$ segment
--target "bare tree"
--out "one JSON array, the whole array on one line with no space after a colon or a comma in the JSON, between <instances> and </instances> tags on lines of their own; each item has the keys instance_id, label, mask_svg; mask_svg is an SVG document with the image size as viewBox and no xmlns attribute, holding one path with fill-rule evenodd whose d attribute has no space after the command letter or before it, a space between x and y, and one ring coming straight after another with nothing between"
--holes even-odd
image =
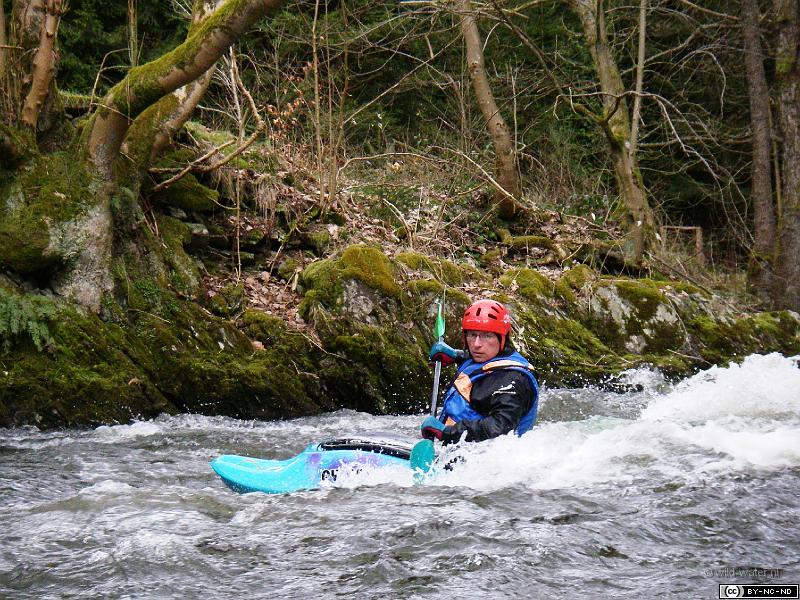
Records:
<instances>
[{"instance_id":1,"label":"bare tree","mask_svg":"<svg viewBox=\"0 0 800 600\"><path fill-rule=\"evenodd\" d=\"M491 137L495 153L496 169L496 179L502 190L498 190L495 196L495 201L498 207L500 216L507 219L512 218L517 211L518 205L515 199L521 196L521 185L518 170L514 145L509 129L495 100L486 70L483 49L483 45L476 21L475 13L469 0L458 0L457 4L462 33L466 48L466 57L469 75L478 105L485 120Z\"/></svg>"},{"instance_id":2,"label":"bare tree","mask_svg":"<svg viewBox=\"0 0 800 600\"><path fill-rule=\"evenodd\" d=\"M638 167L635 151L636 143L632 136L631 118L627 108L626 89L609 43L604 0L569 0L570 5L581 20L585 41L591 54L598 77L599 88L603 98L604 116L599 122L609 144L614 172L621 200L625 207L629 238L624 249L627 259L633 262L641 262L646 247L650 244L655 232L655 221Z\"/></svg>"},{"instance_id":3,"label":"bare tree","mask_svg":"<svg viewBox=\"0 0 800 600\"><path fill-rule=\"evenodd\" d=\"M775 264L776 277L774 286L776 303L779 307L800 310L800 221L800 2L796 0L774 0L775 26L774 44L775 52L775 98L778 110L781 139L782 161L782 208L779 216L778 247Z\"/></svg>"},{"instance_id":4,"label":"bare tree","mask_svg":"<svg viewBox=\"0 0 800 600\"><path fill-rule=\"evenodd\" d=\"M776 224L772 182L771 157L771 125L769 101L769 89L764 67L764 59L760 36L758 0L741 0L741 24L744 41L746 75L750 108L750 119L752 134L752 145L751 194L754 206L754 236L755 240L749 272L749 282L754 292L765 301L770 301L772 290L772 264L775 248L775 230Z\"/></svg>"}]
</instances>

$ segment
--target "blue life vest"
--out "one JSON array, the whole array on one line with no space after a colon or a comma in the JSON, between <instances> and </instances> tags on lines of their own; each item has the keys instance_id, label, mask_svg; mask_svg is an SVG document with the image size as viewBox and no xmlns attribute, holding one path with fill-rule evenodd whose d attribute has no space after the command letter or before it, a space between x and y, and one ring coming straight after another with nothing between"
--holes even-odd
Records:
<instances>
[{"instance_id":1,"label":"blue life vest","mask_svg":"<svg viewBox=\"0 0 800 600\"><path fill-rule=\"evenodd\" d=\"M525 373L529 378L533 391L533 396L531 407L523 416L515 430L517 435L521 435L531 429L536 419L538 408L538 398L539 386L529 362L517 352L513 351L510 355L497 357L483 363L478 363L468 358L460 367L452 384L445 394L442 409L439 420L447 425L464 420L475 420L487 417L473 409L470 403L471 390L475 382L499 369L510 369Z\"/></svg>"}]
</instances>

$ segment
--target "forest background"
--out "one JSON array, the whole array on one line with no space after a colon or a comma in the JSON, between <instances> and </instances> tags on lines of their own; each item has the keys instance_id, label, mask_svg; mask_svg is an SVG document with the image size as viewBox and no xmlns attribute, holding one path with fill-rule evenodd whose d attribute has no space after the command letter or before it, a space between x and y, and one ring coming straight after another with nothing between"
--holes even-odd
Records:
<instances>
[{"instance_id":1,"label":"forest background","mask_svg":"<svg viewBox=\"0 0 800 600\"><path fill-rule=\"evenodd\" d=\"M424 389L421 352L409 366L389 315L407 321L410 338L425 338L423 304L447 290L457 307L466 297L505 286L505 293L549 281L555 311L575 301L557 282L575 265L588 265L594 274L687 282L705 295L723 295L736 311L800 309L800 45L798 0L728 2L571 0L413 2L224 0L99 2L94 0L3 0L0 16L0 193L4 212L0 227L0 327L4 348L4 422L90 423L173 408L279 416L339 405L319 398L367 397L348 404L374 411L409 407L352 383L352 366L336 359L364 352L361 368L392 363ZM292 390L276 392L287 380L265 359L237 361L207 355L216 345L239 352L280 350L310 361L294 368ZM591 359L572 360L574 371L615 371L629 364L637 346L602 338ZM406 269L428 271L427 284L397 288L397 261ZM681 369L715 357L690 349L690 326L684 325ZM338 321L354 303L372 331L359 331ZM373 384L401 395L396 375L383 374ZM198 380L219 386L198 400ZM356 279L372 291L353 291L341 282ZM784 337L783 351L798 344L792 329ZM270 402L247 400L255 388ZM363 349L362 338L381 341ZM180 358L164 360L170 347Z\"/></svg>"}]
</instances>

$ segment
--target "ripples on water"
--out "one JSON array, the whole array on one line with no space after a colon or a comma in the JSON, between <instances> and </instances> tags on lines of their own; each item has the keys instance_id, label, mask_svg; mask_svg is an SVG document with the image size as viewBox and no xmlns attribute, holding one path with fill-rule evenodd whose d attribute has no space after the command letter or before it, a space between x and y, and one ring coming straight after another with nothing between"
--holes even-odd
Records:
<instances>
[{"instance_id":1,"label":"ripples on water","mask_svg":"<svg viewBox=\"0 0 800 600\"><path fill-rule=\"evenodd\" d=\"M166 417L122 426L43 433L35 429L0 430L0 598L229 598L240 594L249 598L532 598L619 597L718 598L718 583L749 582L800 583L800 541L796 530L800 509L800 371L792 359L773 355L748 357L741 366L714 368L671 387L657 372L638 370L625 374L625 382L641 390L618 395L593 389L544 391L538 426L522 438L511 436L453 451L465 460L423 485L414 485L406 471L364 472L340 482L340 487L280 496L233 494L212 473L207 461L224 452L284 459L295 454L310 441L349 432L382 429L414 434L421 416L377 417L349 411L284 422L250 422L195 416Z\"/></svg>"}]
</instances>

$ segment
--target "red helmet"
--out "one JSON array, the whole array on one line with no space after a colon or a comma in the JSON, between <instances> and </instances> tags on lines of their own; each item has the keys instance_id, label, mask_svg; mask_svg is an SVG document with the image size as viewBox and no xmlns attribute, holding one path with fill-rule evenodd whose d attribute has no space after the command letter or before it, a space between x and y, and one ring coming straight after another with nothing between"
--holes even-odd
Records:
<instances>
[{"instance_id":1,"label":"red helmet","mask_svg":"<svg viewBox=\"0 0 800 600\"><path fill-rule=\"evenodd\" d=\"M508 310L499 302L492 300L483 299L474 303L467 308L462 319L462 331L473 330L491 332L498 334L501 339L500 349L505 348L507 337L511 329L511 319Z\"/></svg>"}]
</instances>

